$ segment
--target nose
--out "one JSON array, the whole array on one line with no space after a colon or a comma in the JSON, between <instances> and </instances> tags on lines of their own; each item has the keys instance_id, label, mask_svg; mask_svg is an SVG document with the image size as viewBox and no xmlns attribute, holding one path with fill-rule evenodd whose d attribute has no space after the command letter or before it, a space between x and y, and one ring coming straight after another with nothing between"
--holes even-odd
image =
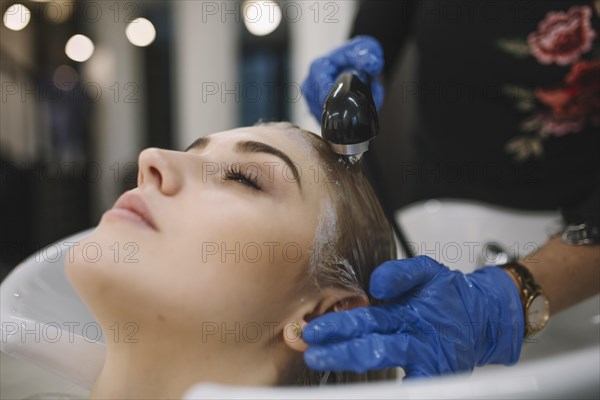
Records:
<instances>
[{"instance_id":1,"label":"nose","mask_svg":"<svg viewBox=\"0 0 600 400\"><path fill-rule=\"evenodd\" d=\"M181 166L177 159L177 152L155 148L149 148L142 151L139 156L138 161L139 172L138 173L138 186L143 187L147 185L155 185L164 195L174 195L181 189L183 181Z\"/></svg>"}]
</instances>

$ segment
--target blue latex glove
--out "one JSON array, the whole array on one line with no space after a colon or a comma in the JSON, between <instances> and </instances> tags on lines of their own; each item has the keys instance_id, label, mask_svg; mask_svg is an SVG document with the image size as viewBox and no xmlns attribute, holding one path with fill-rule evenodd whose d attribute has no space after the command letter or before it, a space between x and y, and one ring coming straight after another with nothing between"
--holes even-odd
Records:
<instances>
[{"instance_id":1,"label":"blue latex glove","mask_svg":"<svg viewBox=\"0 0 600 400\"><path fill-rule=\"evenodd\" d=\"M494 363L510 365L517 362L520 354L524 331L523 312L518 290L508 274L498 267L489 266L466 275L458 271L453 271L425 255L414 258L385 262L374 271L371 278L370 291L375 298L392 300L385 304L326 314L310 322L303 331L303 338L310 345L304 355L305 363L314 370L349 371L361 373L366 371L400 366L405 370L407 378L436 375L471 370L476 366Z\"/></svg>"},{"instance_id":2,"label":"blue latex glove","mask_svg":"<svg viewBox=\"0 0 600 400\"><path fill-rule=\"evenodd\" d=\"M325 56L317 59L311 64L309 75L303 83L301 88L309 107L310 111L320 124L325 100L337 78L344 72L352 70L365 82L372 81L371 87L375 105L378 110L383 102L383 86L376 78L384 68L383 51L378 41L371 36L357 36Z\"/></svg>"}]
</instances>

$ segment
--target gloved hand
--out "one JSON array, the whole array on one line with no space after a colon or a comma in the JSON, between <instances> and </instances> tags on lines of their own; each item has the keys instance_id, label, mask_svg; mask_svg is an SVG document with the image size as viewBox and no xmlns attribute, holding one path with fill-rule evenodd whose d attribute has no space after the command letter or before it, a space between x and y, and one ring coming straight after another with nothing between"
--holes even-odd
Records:
<instances>
[{"instance_id":1,"label":"gloved hand","mask_svg":"<svg viewBox=\"0 0 600 400\"><path fill-rule=\"evenodd\" d=\"M370 370L401 366L406 371L406 378L470 371L476 366L494 363L510 365L517 362L520 354L524 332L523 312L518 290L509 275L499 267L489 266L466 275L458 271L453 271L425 255L414 258L385 262L374 271L371 278L370 291L375 298L392 300L385 304L326 314L310 322L303 331L303 339L309 346L304 355L305 363L314 370L349 371L360 373Z\"/></svg>"},{"instance_id":2,"label":"gloved hand","mask_svg":"<svg viewBox=\"0 0 600 400\"><path fill-rule=\"evenodd\" d=\"M364 35L354 38L325 56L317 59L311 65L309 75L300 87L308 103L310 111L320 124L325 100L338 76L344 72L355 71L364 82L372 81L371 87L375 105L378 110L383 102L383 87L376 78L384 68L383 51L378 41L372 37Z\"/></svg>"}]
</instances>

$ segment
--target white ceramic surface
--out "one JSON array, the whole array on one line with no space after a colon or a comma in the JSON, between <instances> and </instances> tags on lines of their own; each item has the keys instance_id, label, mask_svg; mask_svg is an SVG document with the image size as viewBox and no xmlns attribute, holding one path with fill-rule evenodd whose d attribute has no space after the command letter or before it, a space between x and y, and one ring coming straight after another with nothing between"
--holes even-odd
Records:
<instances>
[{"instance_id":1,"label":"white ceramic surface","mask_svg":"<svg viewBox=\"0 0 600 400\"><path fill-rule=\"evenodd\" d=\"M61 376L86 388L91 387L104 362L104 340L100 327L67 280L64 270L64 261L69 255L69 248L91 231L85 231L59 241L37 252L25 260L6 277L0 287L0 351L17 359L29 361L36 365Z\"/></svg>"},{"instance_id":2,"label":"white ceramic surface","mask_svg":"<svg viewBox=\"0 0 600 400\"><path fill-rule=\"evenodd\" d=\"M549 211L523 211L472 201L449 199L433 199L422 202L415 203L396 212L396 218L406 235L411 247L416 254L428 255L451 268L470 272L483 265L503 261L495 258L490 244L494 243L500 246L512 257L517 258L524 257L541 246L560 226L561 218L559 212Z\"/></svg>"}]
</instances>

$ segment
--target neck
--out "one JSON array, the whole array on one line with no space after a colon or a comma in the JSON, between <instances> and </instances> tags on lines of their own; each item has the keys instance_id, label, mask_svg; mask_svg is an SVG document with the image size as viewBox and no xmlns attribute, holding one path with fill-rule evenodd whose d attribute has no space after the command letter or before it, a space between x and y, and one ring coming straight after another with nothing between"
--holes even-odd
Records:
<instances>
[{"instance_id":1,"label":"neck","mask_svg":"<svg viewBox=\"0 0 600 400\"><path fill-rule=\"evenodd\" d=\"M280 372L274 361L273 349L256 346L252 349L229 346L210 345L206 343L194 346L174 338L164 338L159 342L152 342L160 345L143 345L143 342L123 344L107 344L107 355L104 367L90 394L90 399L173 399L180 398L194 384L202 382L236 385L275 385Z\"/></svg>"}]
</instances>

